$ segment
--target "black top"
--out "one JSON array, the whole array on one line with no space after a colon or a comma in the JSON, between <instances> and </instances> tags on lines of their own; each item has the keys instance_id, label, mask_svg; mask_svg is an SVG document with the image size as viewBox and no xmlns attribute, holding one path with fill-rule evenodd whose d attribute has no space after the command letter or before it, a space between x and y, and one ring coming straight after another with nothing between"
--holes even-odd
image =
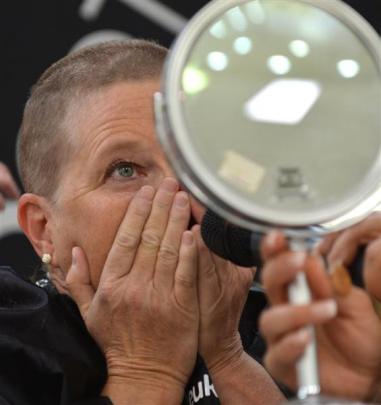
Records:
<instances>
[{"instance_id":1,"label":"black top","mask_svg":"<svg viewBox=\"0 0 381 405\"><path fill-rule=\"evenodd\" d=\"M100 396L100 392L106 380L107 372L105 361L101 351L87 331L76 304L67 295L59 294L51 284L41 288L23 279L9 268L0 267L0 405L111 405L111 400ZM260 291L250 291L240 324L240 332L245 350L259 361L264 353L264 344L257 331L257 320L259 314L266 304L264 296ZM210 405L219 404L208 372L200 356L185 392L183 405Z\"/></svg>"}]
</instances>

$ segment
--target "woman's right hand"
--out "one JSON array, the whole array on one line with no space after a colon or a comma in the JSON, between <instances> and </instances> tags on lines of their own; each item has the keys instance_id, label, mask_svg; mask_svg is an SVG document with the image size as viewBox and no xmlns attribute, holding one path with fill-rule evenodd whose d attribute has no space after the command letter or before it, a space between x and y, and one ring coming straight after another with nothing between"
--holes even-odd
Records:
<instances>
[{"instance_id":1,"label":"woman's right hand","mask_svg":"<svg viewBox=\"0 0 381 405\"><path fill-rule=\"evenodd\" d=\"M285 237L278 231L267 236L262 247L265 264L263 271L263 281L271 306L261 317L260 327L269 347L265 357L265 363L270 373L293 389L297 388L295 366L311 338L306 325L316 325L321 389L325 394L366 400L372 397L379 383L379 371L381 364L381 324L374 310L370 299L366 292L352 285L345 296L338 296L334 292L320 256L289 251ZM288 304L287 293L288 287L299 271L305 271L313 297L312 304L300 306Z\"/></svg>"},{"instance_id":2,"label":"woman's right hand","mask_svg":"<svg viewBox=\"0 0 381 405\"><path fill-rule=\"evenodd\" d=\"M116 403L136 403L153 404L181 402L184 388L193 369L197 352L199 314L197 296L197 249L192 232L187 231L190 214L190 206L187 194L182 191L178 192L178 186L175 180L166 178L155 194L153 187L144 186L132 200L106 260L97 291L90 284L87 260L83 251L76 246L73 250L73 263L67 277L67 282L70 293L78 305L88 330L103 351L107 362L109 378L104 391Z\"/></svg>"}]
</instances>

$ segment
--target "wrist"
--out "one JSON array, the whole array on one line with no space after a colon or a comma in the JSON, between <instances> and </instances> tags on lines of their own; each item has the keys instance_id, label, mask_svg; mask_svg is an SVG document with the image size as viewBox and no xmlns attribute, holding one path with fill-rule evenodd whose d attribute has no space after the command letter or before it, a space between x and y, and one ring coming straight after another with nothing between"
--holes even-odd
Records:
<instances>
[{"instance_id":1,"label":"wrist","mask_svg":"<svg viewBox=\"0 0 381 405\"><path fill-rule=\"evenodd\" d=\"M107 396L112 400L114 405L122 404L123 405L161 405L174 404L178 405L182 400L184 393L185 386L188 380L188 376L182 374L179 370L171 368L167 364L155 362L151 360L133 359L132 358L121 360L122 356L108 354L106 357L108 376L106 384L101 394Z\"/></svg>"},{"instance_id":2,"label":"wrist","mask_svg":"<svg viewBox=\"0 0 381 405\"><path fill-rule=\"evenodd\" d=\"M163 384L157 380L153 380L150 378L142 380L141 379L111 376L110 375L102 391L101 395L107 397L111 400L113 405L178 405L182 401L184 393L184 388L177 385L167 383Z\"/></svg>"},{"instance_id":3,"label":"wrist","mask_svg":"<svg viewBox=\"0 0 381 405\"><path fill-rule=\"evenodd\" d=\"M227 368L231 369L239 366L239 365L243 360L245 354L240 337L236 336L235 338L228 342L222 345L219 345L219 349L209 353L207 354L202 354L202 356L210 373L214 375L221 372Z\"/></svg>"},{"instance_id":4,"label":"wrist","mask_svg":"<svg viewBox=\"0 0 381 405\"><path fill-rule=\"evenodd\" d=\"M194 365L189 365L186 370L182 364L173 364L166 360L165 358L161 359L146 355L142 356L127 356L117 351L109 351L105 353L108 375L117 381L124 379L134 381L140 384L147 384L161 386L178 386L182 388L187 384L189 377L193 369ZM194 361L195 364L196 357L196 353Z\"/></svg>"}]
</instances>

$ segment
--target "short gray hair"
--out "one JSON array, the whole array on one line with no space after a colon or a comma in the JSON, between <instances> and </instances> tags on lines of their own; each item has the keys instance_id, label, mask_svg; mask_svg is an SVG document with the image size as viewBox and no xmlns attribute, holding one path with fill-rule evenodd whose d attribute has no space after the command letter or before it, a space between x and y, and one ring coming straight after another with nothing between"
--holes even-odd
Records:
<instances>
[{"instance_id":1,"label":"short gray hair","mask_svg":"<svg viewBox=\"0 0 381 405\"><path fill-rule=\"evenodd\" d=\"M16 154L19 172L25 191L34 193L49 198L53 196L58 184L61 170L70 155L70 145L67 139L65 122L71 103L80 96L82 97L94 91L118 82L147 80L159 77L167 54L167 49L151 41L135 39L137 40L112 41L84 48L68 55L55 63L44 72L32 89L30 97L26 105L18 138Z\"/></svg>"}]
</instances>

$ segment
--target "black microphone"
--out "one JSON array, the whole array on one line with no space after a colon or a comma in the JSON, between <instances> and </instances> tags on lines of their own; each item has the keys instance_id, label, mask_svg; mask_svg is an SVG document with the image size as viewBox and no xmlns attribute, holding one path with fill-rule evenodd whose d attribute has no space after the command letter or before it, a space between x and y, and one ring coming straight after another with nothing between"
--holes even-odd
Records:
<instances>
[{"instance_id":1,"label":"black microphone","mask_svg":"<svg viewBox=\"0 0 381 405\"><path fill-rule=\"evenodd\" d=\"M263 234L247 230L232 224L210 210L207 210L203 218L201 225L201 235L207 247L215 254L237 265L247 267L256 266L259 271L263 264L260 253L260 245ZM362 271L365 250L366 246L361 246L354 260L348 269L354 284L360 287L364 287ZM259 274L258 270L255 279L258 280Z\"/></svg>"},{"instance_id":2,"label":"black microphone","mask_svg":"<svg viewBox=\"0 0 381 405\"><path fill-rule=\"evenodd\" d=\"M207 210L203 218L201 225L201 235L206 245L214 253L223 258L232 262L237 265L247 267L254 266L259 267L263 266L260 254L260 243L262 235L259 233L250 231L231 224L211 210Z\"/></svg>"}]
</instances>

